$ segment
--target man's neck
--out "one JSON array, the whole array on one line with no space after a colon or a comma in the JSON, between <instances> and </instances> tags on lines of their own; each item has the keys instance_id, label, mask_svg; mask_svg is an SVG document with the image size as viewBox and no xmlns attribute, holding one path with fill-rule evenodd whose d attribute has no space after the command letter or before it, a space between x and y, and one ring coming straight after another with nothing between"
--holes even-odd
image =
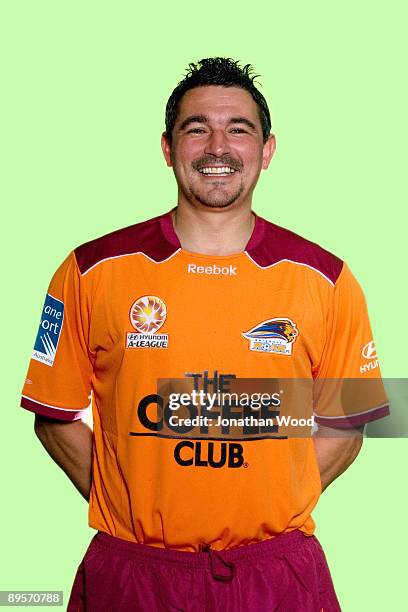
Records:
<instances>
[{"instance_id":1,"label":"man's neck","mask_svg":"<svg viewBox=\"0 0 408 612\"><path fill-rule=\"evenodd\" d=\"M255 216L249 207L225 210L217 209L204 210L195 208L191 205L185 206L179 204L172 214L173 226L183 249L191 252L212 255L228 255L244 251L254 229Z\"/></svg>"}]
</instances>

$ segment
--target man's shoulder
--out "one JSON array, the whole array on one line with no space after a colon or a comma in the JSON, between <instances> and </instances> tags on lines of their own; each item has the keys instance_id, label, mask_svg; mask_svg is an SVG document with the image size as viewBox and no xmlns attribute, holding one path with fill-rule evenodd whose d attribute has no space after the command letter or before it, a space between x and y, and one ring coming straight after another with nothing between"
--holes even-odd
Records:
<instances>
[{"instance_id":1,"label":"man's shoulder","mask_svg":"<svg viewBox=\"0 0 408 612\"><path fill-rule=\"evenodd\" d=\"M110 259L141 253L153 261L158 263L169 257L175 251L174 246L165 240L160 225L163 214L116 230L80 245L73 250L80 272L84 274L101 262Z\"/></svg>"},{"instance_id":2,"label":"man's shoulder","mask_svg":"<svg viewBox=\"0 0 408 612\"><path fill-rule=\"evenodd\" d=\"M263 236L261 241L251 250L248 253L255 262L262 268L266 268L286 260L293 263L306 266L314 270L324 276L331 284L335 284L339 276L344 264L343 260L318 244L284 227L277 225L266 219L262 219L263 223Z\"/></svg>"}]
</instances>

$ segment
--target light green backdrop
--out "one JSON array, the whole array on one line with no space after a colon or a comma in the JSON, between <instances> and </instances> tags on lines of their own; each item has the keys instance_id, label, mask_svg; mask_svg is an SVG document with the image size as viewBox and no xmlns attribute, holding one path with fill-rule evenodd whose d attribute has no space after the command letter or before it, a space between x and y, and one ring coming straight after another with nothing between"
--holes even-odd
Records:
<instances>
[{"instance_id":1,"label":"light green backdrop","mask_svg":"<svg viewBox=\"0 0 408 612\"><path fill-rule=\"evenodd\" d=\"M2 67L2 235L3 289L3 426L1 440L1 556L0 589L63 589L67 598L76 568L93 533L87 526L87 506L73 487L43 450L32 429L33 415L17 407L49 279L69 251L82 242L168 210L176 201L175 181L162 158L160 143L165 103L189 61L220 54L251 63L261 75L262 91L270 103L278 150L268 171L263 175L255 193L254 208L258 213L313 240L347 260L365 291L384 376L407 376L406 202L407 99L406 78L406 3L397 1L279 2L133 2L15 0L2 5L0 43ZM406 599L406 518L408 501L405 469L407 445L406 440L366 440L362 453L348 472L325 492L314 515L343 609L348 612L401 610Z\"/></svg>"}]
</instances>

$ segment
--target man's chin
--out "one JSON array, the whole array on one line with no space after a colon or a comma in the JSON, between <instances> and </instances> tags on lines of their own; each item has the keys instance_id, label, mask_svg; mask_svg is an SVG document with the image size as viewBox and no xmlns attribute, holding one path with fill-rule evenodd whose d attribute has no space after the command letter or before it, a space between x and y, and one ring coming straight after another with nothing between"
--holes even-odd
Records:
<instances>
[{"instance_id":1,"label":"man's chin","mask_svg":"<svg viewBox=\"0 0 408 612\"><path fill-rule=\"evenodd\" d=\"M229 201L223 202L217 202L209 201L201 199L198 197L194 198L202 205L209 208L225 208L234 203Z\"/></svg>"},{"instance_id":2,"label":"man's chin","mask_svg":"<svg viewBox=\"0 0 408 612\"><path fill-rule=\"evenodd\" d=\"M231 205L237 201L241 194L241 191L234 194L211 194L202 194L195 192L190 192L194 199L204 206L211 208L225 208Z\"/></svg>"}]
</instances>

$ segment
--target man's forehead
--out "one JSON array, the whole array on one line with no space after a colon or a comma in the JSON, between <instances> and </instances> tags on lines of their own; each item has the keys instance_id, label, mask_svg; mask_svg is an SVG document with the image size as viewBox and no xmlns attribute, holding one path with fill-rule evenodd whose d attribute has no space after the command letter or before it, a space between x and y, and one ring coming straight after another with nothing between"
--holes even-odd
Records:
<instances>
[{"instance_id":1,"label":"man's forehead","mask_svg":"<svg viewBox=\"0 0 408 612\"><path fill-rule=\"evenodd\" d=\"M183 121L187 115L205 115L211 118L211 116L227 119L232 115L244 115L255 120L258 118L258 111L257 106L251 95L246 90L236 87L212 86L201 86L190 90L185 93L180 102L179 111L177 121Z\"/></svg>"}]
</instances>

